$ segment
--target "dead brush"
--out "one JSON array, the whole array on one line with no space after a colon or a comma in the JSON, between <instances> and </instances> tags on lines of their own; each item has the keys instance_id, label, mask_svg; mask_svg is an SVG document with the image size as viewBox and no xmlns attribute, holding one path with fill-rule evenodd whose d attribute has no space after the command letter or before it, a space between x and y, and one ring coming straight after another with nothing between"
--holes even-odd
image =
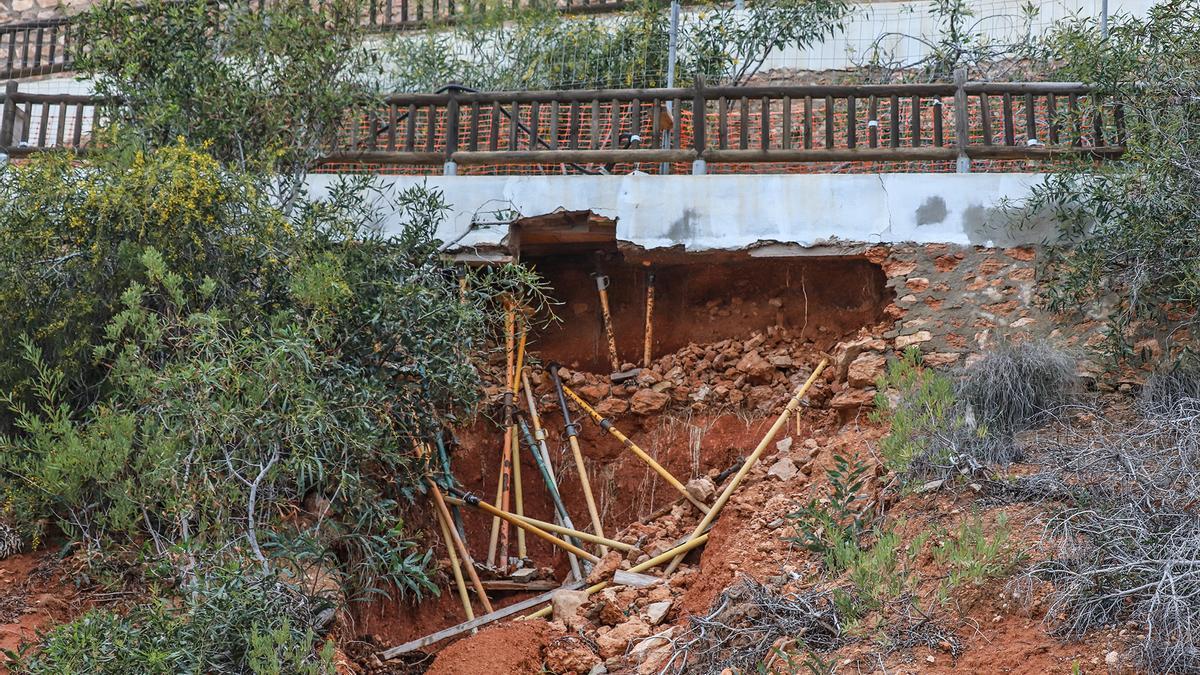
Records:
<instances>
[{"instance_id":1,"label":"dead brush","mask_svg":"<svg viewBox=\"0 0 1200 675\"><path fill-rule=\"evenodd\" d=\"M1174 673L1200 673L1200 519L1195 512L1163 511L1151 502L1136 502L1121 507L1074 509L1058 516L1048 529L1051 538L1060 543L1058 557L1035 565L1031 572L1034 577L1052 582L1055 588L1047 611L1060 635L1077 640L1100 628L1132 620L1145 628L1144 636L1134 655L1149 672Z\"/></svg>"},{"instance_id":2,"label":"dead brush","mask_svg":"<svg viewBox=\"0 0 1200 675\"><path fill-rule=\"evenodd\" d=\"M1011 439L1014 434L1039 426L1047 421L1049 415L1072 400L1078 387L1075 372L1075 360L1065 352L1039 341L1016 343L1002 341L983 354L983 358L965 371L956 388L957 397L968 405L973 413L976 426L984 426L990 434Z\"/></svg>"},{"instance_id":3,"label":"dead brush","mask_svg":"<svg viewBox=\"0 0 1200 675\"><path fill-rule=\"evenodd\" d=\"M672 656L660 673L719 673L726 669L736 672L752 672L769 654L773 645L782 638L793 639L810 651L828 652L842 645L842 628L831 591L818 591L780 594L748 577L722 592L707 615L690 617L687 631L672 640Z\"/></svg>"},{"instance_id":4,"label":"dead brush","mask_svg":"<svg viewBox=\"0 0 1200 675\"><path fill-rule=\"evenodd\" d=\"M917 367L920 356L906 353L904 360L891 365L885 385L898 391L894 401L876 400L889 406L892 433L881 442L881 450L890 467L913 479L944 479L957 475L980 475L989 467L1006 465L1021 459L1020 445L1015 442L1016 434L1041 426L1054 417L1055 412L1075 399L1078 389L1073 357L1042 342L1030 341L1017 344L1002 342L985 353L981 360L952 377Z\"/></svg>"},{"instance_id":5,"label":"dead brush","mask_svg":"<svg viewBox=\"0 0 1200 675\"><path fill-rule=\"evenodd\" d=\"M1188 408L1194 406L1195 402L1200 400L1200 364L1193 359L1168 370L1162 370L1153 374L1142 388L1138 406L1143 415L1150 417L1168 417L1186 413Z\"/></svg>"},{"instance_id":6,"label":"dead brush","mask_svg":"<svg viewBox=\"0 0 1200 675\"><path fill-rule=\"evenodd\" d=\"M1188 383L1177 380L1157 383L1135 408L1128 410L1077 407L1059 430L1039 441L1047 475L1038 482L1070 491L1057 490L1069 505L1049 521L1042 543L1054 556L1031 566L1029 577L1054 584L1046 617L1058 634L1075 639L1107 626L1130 621L1145 629L1133 654L1147 672L1200 673L1200 398L1191 397Z\"/></svg>"}]
</instances>

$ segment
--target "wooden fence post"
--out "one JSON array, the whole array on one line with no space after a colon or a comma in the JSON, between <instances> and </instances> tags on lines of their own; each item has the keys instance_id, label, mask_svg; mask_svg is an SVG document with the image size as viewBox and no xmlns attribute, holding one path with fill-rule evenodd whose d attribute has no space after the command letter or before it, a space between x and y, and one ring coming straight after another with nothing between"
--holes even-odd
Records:
<instances>
[{"instance_id":1,"label":"wooden fence post","mask_svg":"<svg viewBox=\"0 0 1200 675\"><path fill-rule=\"evenodd\" d=\"M5 89L5 96L2 119L0 119L0 150L5 150L14 146L13 139L17 107L15 99L18 92L19 84L16 80L8 80Z\"/></svg>"},{"instance_id":2,"label":"wooden fence post","mask_svg":"<svg viewBox=\"0 0 1200 675\"><path fill-rule=\"evenodd\" d=\"M694 83L693 110L693 145L696 155L693 164L693 175L706 175L706 163L704 157L706 146L706 119L705 112L706 106L704 92L705 83L703 75L697 75Z\"/></svg>"},{"instance_id":3,"label":"wooden fence post","mask_svg":"<svg viewBox=\"0 0 1200 675\"><path fill-rule=\"evenodd\" d=\"M457 175L457 165L454 159L454 155L458 149L458 143L460 108L456 93L452 90L447 104L446 143L444 169L443 174L450 176Z\"/></svg>"},{"instance_id":4,"label":"wooden fence post","mask_svg":"<svg viewBox=\"0 0 1200 675\"><path fill-rule=\"evenodd\" d=\"M955 97L955 142L957 153L956 172L961 173L969 173L971 162L966 150L969 143L969 122L968 99L965 87L966 81L966 69L959 68L954 71Z\"/></svg>"}]
</instances>

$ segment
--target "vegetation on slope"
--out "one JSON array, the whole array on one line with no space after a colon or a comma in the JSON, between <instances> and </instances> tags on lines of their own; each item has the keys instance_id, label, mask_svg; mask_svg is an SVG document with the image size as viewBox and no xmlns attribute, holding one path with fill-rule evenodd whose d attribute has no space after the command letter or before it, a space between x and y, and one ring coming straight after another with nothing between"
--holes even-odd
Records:
<instances>
[{"instance_id":1,"label":"vegetation on slope","mask_svg":"<svg viewBox=\"0 0 1200 675\"><path fill-rule=\"evenodd\" d=\"M306 194L303 180L321 142L367 95L356 81L360 55L345 46L354 18L332 6L281 2L251 16L197 2L96 8L85 22L91 50L84 63L104 92L129 102L128 114L112 121L87 157L46 154L0 169L0 235L8 244L0 266L0 341L9 357L0 366L0 477L6 487L1 518L30 545L60 535L82 566L81 583L135 588L148 602L118 611L102 608L58 629L17 669L38 672L322 672L328 670L317 614L378 593L409 599L437 591L429 576L430 554L404 522L405 504L419 494L430 470L413 446L472 414L482 388L475 365L503 324L502 296L538 305L542 291L535 276L511 265L462 275L443 260L436 231L448 206L434 190L384 193L367 178L348 178L316 196ZM208 26L215 17L231 27L214 40Z\"/></svg>"}]
</instances>

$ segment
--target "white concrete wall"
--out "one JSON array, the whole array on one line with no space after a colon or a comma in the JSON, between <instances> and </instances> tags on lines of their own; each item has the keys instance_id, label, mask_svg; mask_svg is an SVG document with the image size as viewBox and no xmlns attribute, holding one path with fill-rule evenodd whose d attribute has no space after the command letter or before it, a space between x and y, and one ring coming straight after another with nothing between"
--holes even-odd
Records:
<instances>
[{"instance_id":1,"label":"white concrete wall","mask_svg":"<svg viewBox=\"0 0 1200 675\"><path fill-rule=\"evenodd\" d=\"M939 243L1007 246L1042 242L1053 228L1048 221L1029 231L1010 231L1001 203L1006 199L1021 199L1040 178L1038 174L892 174L858 175L808 174L804 175L612 176L522 176L380 177L385 196L421 183L441 191L453 208L437 236L466 249L501 246L514 212L527 217L560 210L589 210L617 221L617 239L649 249L680 246L689 251L756 248L759 255L797 255L819 253L831 247L844 251L846 243ZM313 194L318 195L337 177L317 174L309 179ZM385 205L381 227L394 232L399 226L399 217Z\"/></svg>"}]
</instances>

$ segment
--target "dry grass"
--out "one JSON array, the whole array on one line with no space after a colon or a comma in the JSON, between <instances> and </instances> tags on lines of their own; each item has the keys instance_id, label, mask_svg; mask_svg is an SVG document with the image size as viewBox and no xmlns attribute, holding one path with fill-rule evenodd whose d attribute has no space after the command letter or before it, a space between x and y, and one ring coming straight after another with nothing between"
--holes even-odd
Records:
<instances>
[{"instance_id":1,"label":"dry grass","mask_svg":"<svg viewBox=\"0 0 1200 675\"><path fill-rule=\"evenodd\" d=\"M1012 485L1026 497L1061 501L1065 507L1049 521L1042 541L1053 557L1032 566L1030 576L1054 584L1047 616L1057 633L1075 640L1101 628L1132 621L1144 630L1134 653L1141 666L1151 673L1200 673L1200 397L1194 396L1196 380L1174 378L1152 381L1136 406L1129 408L1093 405L1066 409L1053 433L1034 439L1046 471Z\"/></svg>"},{"instance_id":2,"label":"dry grass","mask_svg":"<svg viewBox=\"0 0 1200 675\"><path fill-rule=\"evenodd\" d=\"M672 641L673 655L661 673L718 673L728 668L736 672L752 672L769 655L772 645L782 638L793 639L811 651L824 652L836 649L842 642L842 627L830 591L814 591L797 594L779 594L748 577L723 592L706 615L690 617L687 631Z\"/></svg>"}]
</instances>

